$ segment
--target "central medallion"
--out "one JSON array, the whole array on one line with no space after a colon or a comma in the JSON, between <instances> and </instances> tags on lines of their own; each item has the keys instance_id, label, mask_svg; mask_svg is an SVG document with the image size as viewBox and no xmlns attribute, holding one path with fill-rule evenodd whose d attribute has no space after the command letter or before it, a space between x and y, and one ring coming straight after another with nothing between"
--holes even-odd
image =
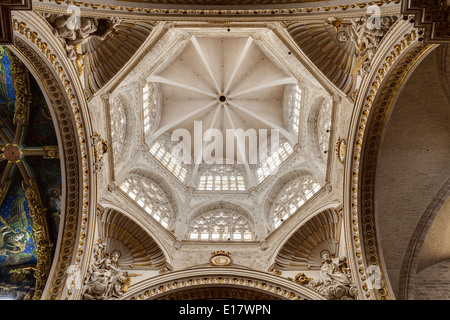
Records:
<instances>
[{"instance_id":1,"label":"central medallion","mask_svg":"<svg viewBox=\"0 0 450 320\"><path fill-rule=\"evenodd\" d=\"M19 161L22 155L20 150L19 147L13 144L9 144L5 146L3 150L3 155L5 159L11 162L14 162Z\"/></svg>"}]
</instances>

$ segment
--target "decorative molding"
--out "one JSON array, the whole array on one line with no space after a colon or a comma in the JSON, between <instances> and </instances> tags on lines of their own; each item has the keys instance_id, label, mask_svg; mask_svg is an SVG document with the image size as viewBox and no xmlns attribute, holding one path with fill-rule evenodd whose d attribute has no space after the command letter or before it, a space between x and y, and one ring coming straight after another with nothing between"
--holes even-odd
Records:
<instances>
[{"instance_id":1,"label":"decorative molding","mask_svg":"<svg viewBox=\"0 0 450 320\"><path fill-rule=\"evenodd\" d=\"M360 282L367 298L374 298L378 300L391 299L387 277L384 272L377 241L374 205L374 189L376 161L383 125L386 119L389 108L405 78L411 69L424 53L432 47L418 42L416 30L412 30L394 45L374 75L375 79L367 90L367 94L361 107L355 133L356 137L352 146L352 156L349 163L351 172L351 206L350 213L353 248ZM377 289L367 283L372 280L369 274L369 268L379 268L381 276L381 287Z\"/></svg>"},{"instance_id":2,"label":"decorative molding","mask_svg":"<svg viewBox=\"0 0 450 320\"><path fill-rule=\"evenodd\" d=\"M43 86L47 97L54 112L56 119L55 126L61 136L62 158L62 166L66 180L64 181L66 193L62 195L65 202L64 223L58 239L59 245L56 250L51 272L42 299L60 299L65 287L68 267L72 263L77 271L79 267L83 253L85 233L88 220L87 214L89 206L89 159L84 122L80 113L80 105L74 87L53 48L42 37L40 27L36 27L33 22L25 22L20 20L29 20L20 14L16 14L13 20L13 27L16 34L15 49L26 59ZM73 285L67 292L69 297L73 292Z\"/></svg>"},{"instance_id":3,"label":"decorative molding","mask_svg":"<svg viewBox=\"0 0 450 320\"><path fill-rule=\"evenodd\" d=\"M335 153L339 162L342 163L344 163L346 155L347 149L347 143L345 139L343 138L339 138L336 143Z\"/></svg>"},{"instance_id":4,"label":"decorative molding","mask_svg":"<svg viewBox=\"0 0 450 320\"><path fill-rule=\"evenodd\" d=\"M233 260L230 252L226 252L221 250L222 251L218 251L212 252L209 262L212 266L218 266L222 267L225 266L229 266L233 264Z\"/></svg>"},{"instance_id":5,"label":"decorative molding","mask_svg":"<svg viewBox=\"0 0 450 320\"><path fill-rule=\"evenodd\" d=\"M251 289L238 288L222 287L214 287L210 288L201 288L189 289L178 292L168 293L167 295L163 295L155 300L199 300L220 299L245 300L251 300L255 301L266 300L278 300L279 298L272 295Z\"/></svg>"},{"instance_id":6,"label":"decorative molding","mask_svg":"<svg viewBox=\"0 0 450 320\"><path fill-rule=\"evenodd\" d=\"M131 13L149 15L153 18L163 17L166 19L169 17L197 17L200 19L205 19L205 17L215 17L220 18L220 23L227 24L230 18L239 18L244 16L261 17L265 18L270 17L278 17L284 19L291 17L294 18L301 14L306 14L338 12L346 12L350 10L360 10L372 5L382 6L399 4L401 0L380 0L378 1L361 2L352 4L342 4L326 6L312 7L305 7L293 6L289 8L246 9L193 9L153 8L112 5L84 2L75 2L74 5L81 7L85 7L93 11L97 14L104 12L106 16L112 12L116 14L127 14ZM59 5L64 5L69 2L62 0L38 0L41 2L55 3ZM39 6L37 10L44 10L43 6ZM46 7L45 10L52 10Z\"/></svg>"},{"instance_id":7,"label":"decorative molding","mask_svg":"<svg viewBox=\"0 0 450 320\"><path fill-rule=\"evenodd\" d=\"M230 266L224 267L213 267L206 267L169 272L159 276L144 280L129 288L128 292L120 299L127 300L155 300L166 296L171 293L180 292L188 290L195 290L222 287L256 291L284 300L324 300L323 296L311 289L289 280L269 273Z\"/></svg>"}]
</instances>

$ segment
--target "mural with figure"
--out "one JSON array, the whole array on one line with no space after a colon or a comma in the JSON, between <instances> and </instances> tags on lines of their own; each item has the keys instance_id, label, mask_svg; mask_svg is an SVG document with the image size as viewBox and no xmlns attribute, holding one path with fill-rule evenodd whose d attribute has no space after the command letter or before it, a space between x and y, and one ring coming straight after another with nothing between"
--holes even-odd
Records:
<instances>
[{"instance_id":1,"label":"mural with figure","mask_svg":"<svg viewBox=\"0 0 450 320\"><path fill-rule=\"evenodd\" d=\"M38 250L39 245L45 242L34 231L37 225L45 224L50 242L54 244L57 240L61 213L61 197L62 183L57 134L53 124L51 113L38 84L19 59L6 47L0 45L0 145L1 149L0 160L0 299L38 299L42 291L44 279L38 277L42 263L47 263L46 270L53 256L53 249ZM45 212L44 222L36 218L34 211L42 208Z\"/></svg>"}]
</instances>

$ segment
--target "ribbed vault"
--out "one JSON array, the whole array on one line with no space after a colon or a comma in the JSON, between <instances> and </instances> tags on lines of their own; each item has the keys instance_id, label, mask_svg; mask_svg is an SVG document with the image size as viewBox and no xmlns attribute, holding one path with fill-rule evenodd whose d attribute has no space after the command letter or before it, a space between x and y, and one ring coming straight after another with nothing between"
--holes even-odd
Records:
<instances>
[{"instance_id":1,"label":"ribbed vault","mask_svg":"<svg viewBox=\"0 0 450 320\"><path fill-rule=\"evenodd\" d=\"M105 252L109 253L115 250L120 251L120 268L141 268L160 269L166 265L167 261L163 252L159 246L147 232L133 221L117 210L110 208L106 208L101 214L101 228L102 236L106 244Z\"/></svg>"}]
</instances>

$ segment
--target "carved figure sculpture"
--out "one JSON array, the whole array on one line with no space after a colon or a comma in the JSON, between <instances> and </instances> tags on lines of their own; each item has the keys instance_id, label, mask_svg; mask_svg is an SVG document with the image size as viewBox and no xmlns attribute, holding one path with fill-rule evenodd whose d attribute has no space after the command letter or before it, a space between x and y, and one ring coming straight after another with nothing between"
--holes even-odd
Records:
<instances>
[{"instance_id":1,"label":"carved figure sculpture","mask_svg":"<svg viewBox=\"0 0 450 320\"><path fill-rule=\"evenodd\" d=\"M127 272L123 272L118 265L119 263L120 253L117 249L110 253L106 253L102 259L101 256L101 252L105 246L101 242L96 244L94 251L95 255L94 256L95 260L88 270L88 276L86 277L83 289L83 300L104 300L118 298L124 293L130 284L130 276Z\"/></svg>"},{"instance_id":2,"label":"carved figure sculpture","mask_svg":"<svg viewBox=\"0 0 450 320\"><path fill-rule=\"evenodd\" d=\"M368 73L370 68L370 63L382 39L392 25L397 19L397 17L383 16L385 17L377 16L362 16L358 18L346 20L344 19L331 19L327 22L334 27L336 31L336 40L342 43L350 41L352 42L355 48L355 54L357 57L357 64L355 68L355 73L362 76Z\"/></svg>"},{"instance_id":3,"label":"carved figure sculpture","mask_svg":"<svg viewBox=\"0 0 450 320\"><path fill-rule=\"evenodd\" d=\"M68 58L75 62L79 73L81 75L83 65L81 61L88 52L78 52L82 45L87 42L90 38L95 37L99 40L102 41L117 33L117 27L120 23L120 19L116 17L111 17L106 19L100 18L83 17L78 15L73 15L53 14L47 13L43 15L53 28L53 34L63 40Z\"/></svg>"},{"instance_id":4,"label":"carved figure sculpture","mask_svg":"<svg viewBox=\"0 0 450 320\"><path fill-rule=\"evenodd\" d=\"M352 283L347 262L346 257L335 258L331 258L330 253L325 250L321 253L322 261L322 265L319 278L308 283L307 286L318 292L326 298L330 300L354 300L357 296L357 287Z\"/></svg>"}]
</instances>

